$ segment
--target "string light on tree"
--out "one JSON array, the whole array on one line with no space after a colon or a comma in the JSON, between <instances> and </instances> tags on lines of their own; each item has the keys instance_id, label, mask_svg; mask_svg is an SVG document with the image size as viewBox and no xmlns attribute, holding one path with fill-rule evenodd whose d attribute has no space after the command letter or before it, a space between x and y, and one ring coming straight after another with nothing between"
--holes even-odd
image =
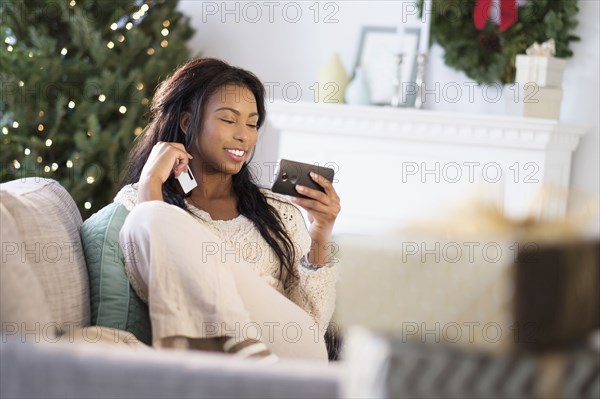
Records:
<instances>
[{"instance_id":1,"label":"string light on tree","mask_svg":"<svg viewBox=\"0 0 600 399\"><path fill-rule=\"evenodd\" d=\"M165 28L170 26L170 21L168 20L164 20L162 24Z\"/></svg>"},{"instance_id":2,"label":"string light on tree","mask_svg":"<svg viewBox=\"0 0 600 399\"><path fill-rule=\"evenodd\" d=\"M58 169L58 165L57 163L53 163L51 167L51 169L53 172L57 170Z\"/></svg>"},{"instance_id":3,"label":"string light on tree","mask_svg":"<svg viewBox=\"0 0 600 399\"><path fill-rule=\"evenodd\" d=\"M19 81L18 84L19 87L23 87L24 86L24 82L23 81Z\"/></svg>"},{"instance_id":4,"label":"string light on tree","mask_svg":"<svg viewBox=\"0 0 600 399\"><path fill-rule=\"evenodd\" d=\"M122 35L119 35L117 39L120 43L124 42L125 38L125 36L121 34Z\"/></svg>"},{"instance_id":5,"label":"string light on tree","mask_svg":"<svg viewBox=\"0 0 600 399\"><path fill-rule=\"evenodd\" d=\"M149 55L153 55L155 51L153 48L149 48L147 51L148 56Z\"/></svg>"},{"instance_id":6,"label":"string light on tree","mask_svg":"<svg viewBox=\"0 0 600 399\"><path fill-rule=\"evenodd\" d=\"M90 208L91 210L91 204L89 201L84 203L84 208L89 210Z\"/></svg>"},{"instance_id":7,"label":"string light on tree","mask_svg":"<svg viewBox=\"0 0 600 399\"><path fill-rule=\"evenodd\" d=\"M114 42L110 41L105 45L110 49L113 49L114 47Z\"/></svg>"},{"instance_id":8,"label":"string light on tree","mask_svg":"<svg viewBox=\"0 0 600 399\"><path fill-rule=\"evenodd\" d=\"M40 132L44 131L44 125L40 123L38 126L38 131Z\"/></svg>"},{"instance_id":9,"label":"string light on tree","mask_svg":"<svg viewBox=\"0 0 600 399\"><path fill-rule=\"evenodd\" d=\"M9 132L7 127L3 127L2 129L2 133L5 135L9 134L7 133Z\"/></svg>"},{"instance_id":10,"label":"string light on tree","mask_svg":"<svg viewBox=\"0 0 600 399\"><path fill-rule=\"evenodd\" d=\"M130 22L128 22L125 26L125 27L127 30L131 30L133 26L134 25Z\"/></svg>"},{"instance_id":11,"label":"string light on tree","mask_svg":"<svg viewBox=\"0 0 600 399\"><path fill-rule=\"evenodd\" d=\"M50 168L47 164L44 168L44 172L48 173L50 172Z\"/></svg>"},{"instance_id":12,"label":"string light on tree","mask_svg":"<svg viewBox=\"0 0 600 399\"><path fill-rule=\"evenodd\" d=\"M88 184L93 184L95 182L95 178L92 176L88 176L86 180Z\"/></svg>"},{"instance_id":13,"label":"string light on tree","mask_svg":"<svg viewBox=\"0 0 600 399\"><path fill-rule=\"evenodd\" d=\"M169 32L170 31L166 28L165 28L161 30L161 34L166 37L167 35L168 37Z\"/></svg>"},{"instance_id":14,"label":"string light on tree","mask_svg":"<svg viewBox=\"0 0 600 399\"><path fill-rule=\"evenodd\" d=\"M141 82L138 82L136 85L137 90L139 91L143 90L144 86L145 85Z\"/></svg>"},{"instance_id":15,"label":"string light on tree","mask_svg":"<svg viewBox=\"0 0 600 399\"><path fill-rule=\"evenodd\" d=\"M112 23L110 27L110 29L114 31L118 29L118 27L117 23Z\"/></svg>"},{"instance_id":16,"label":"string light on tree","mask_svg":"<svg viewBox=\"0 0 600 399\"><path fill-rule=\"evenodd\" d=\"M47 139L45 143L46 146L49 147L51 146L53 142L52 141L51 139Z\"/></svg>"},{"instance_id":17,"label":"string light on tree","mask_svg":"<svg viewBox=\"0 0 600 399\"><path fill-rule=\"evenodd\" d=\"M38 117L43 117L44 115L44 111L40 110L38 114L40 116Z\"/></svg>"},{"instance_id":18,"label":"string light on tree","mask_svg":"<svg viewBox=\"0 0 600 399\"><path fill-rule=\"evenodd\" d=\"M71 0L69 4L72 8L73 7L76 5L76 1L75 0Z\"/></svg>"},{"instance_id":19,"label":"string light on tree","mask_svg":"<svg viewBox=\"0 0 600 399\"><path fill-rule=\"evenodd\" d=\"M73 162L70 160L69 159L66 163L66 167L68 168L72 168L73 166Z\"/></svg>"},{"instance_id":20,"label":"string light on tree","mask_svg":"<svg viewBox=\"0 0 600 399\"><path fill-rule=\"evenodd\" d=\"M127 112L127 108L125 106L121 106L119 107L119 111L121 114L125 114Z\"/></svg>"},{"instance_id":21,"label":"string light on tree","mask_svg":"<svg viewBox=\"0 0 600 399\"><path fill-rule=\"evenodd\" d=\"M12 52L13 51L13 47L10 45L8 45L7 50L8 52Z\"/></svg>"},{"instance_id":22,"label":"string light on tree","mask_svg":"<svg viewBox=\"0 0 600 399\"><path fill-rule=\"evenodd\" d=\"M13 125L12 123L13 128L17 128L19 127L19 123L17 121L13 121Z\"/></svg>"},{"instance_id":23,"label":"string light on tree","mask_svg":"<svg viewBox=\"0 0 600 399\"><path fill-rule=\"evenodd\" d=\"M68 108L72 109L75 108L75 103L74 101L70 101L68 104Z\"/></svg>"},{"instance_id":24,"label":"string light on tree","mask_svg":"<svg viewBox=\"0 0 600 399\"><path fill-rule=\"evenodd\" d=\"M20 167L20 163L16 160L14 160L13 163L13 165L15 169L19 169Z\"/></svg>"},{"instance_id":25,"label":"string light on tree","mask_svg":"<svg viewBox=\"0 0 600 399\"><path fill-rule=\"evenodd\" d=\"M106 100L106 96L104 94L100 94L98 97L98 99L100 102L104 102Z\"/></svg>"},{"instance_id":26,"label":"string light on tree","mask_svg":"<svg viewBox=\"0 0 600 399\"><path fill-rule=\"evenodd\" d=\"M163 40L161 43L161 47L166 48L168 46L168 42L167 40Z\"/></svg>"},{"instance_id":27,"label":"string light on tree","mask_svg":"<svg viewBox=\"0 0 600 399\"><path fill-rule=\"evenodd\" d=\"M29 148L25 148L24 152L24 156L25 155L27 156L31 154L31 150Z\"/></svg>"},{"instance_id":28,"label":"string light on tree","mask_svg":"<svg viewBox=\"0 0 600 399\"><path fill-rule=\"evenodd\" d=\"M134 135L137 136L138 136L142 133L143 129L140 127L136 127L134 131Z\"/></svg>"},{"instance_id":29,"label":"string light on tree","mask_svg":"<svg viewBox=\"0 0 600 399\"><path fill-rule=\"evenodd\" d=\"M37 163L41 163L43 160L42 156L37 156L36 161Z\"/></svg>"},{"instance_id":30,"label":"string light on tree","mask_svg":"<svg viewBox=\"0 0 600 399\"><path fill-rule=\"evenodd\" d=\"M67 54L68 52L69 51L65 48L64 47L61 51L61 53L63 56Z\"/></svg>"}]
</instances>

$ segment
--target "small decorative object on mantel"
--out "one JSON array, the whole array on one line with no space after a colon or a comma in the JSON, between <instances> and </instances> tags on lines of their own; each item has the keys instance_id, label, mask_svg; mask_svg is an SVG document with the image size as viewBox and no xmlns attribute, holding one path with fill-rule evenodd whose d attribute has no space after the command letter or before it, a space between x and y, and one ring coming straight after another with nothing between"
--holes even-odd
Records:
<instances>
[{"instance_id":1,"label":"small decorative object on mantel","mask_svg":"<svg viewBox=\"0 0 600 399\"><path fill-rule=\"evenodd\" d=\"M432 1L431 40L438 43L445 49L444 60L447 65L463 72L470 78L481 84L502 83L513 83L515 76L515 56L525 51L526 46L536 41L544 41L554 37L556 45L556 56L560 58L572 57L573 53L569 47L571 42L580 39L571 33L577 25L576 17L579 10L576 0L545 1L503 0L496 2L489 0L449 0L445 1ZM419 4L422 10L424 1L420 0Z\"/></svg>"},{"instance_id":2,"label":"small decorative object on mantel","mask_svg":"<svg viewBox=\"0 0 600 399\"><path fill-rule=\"evenodd\" d=\"M390 105L393 107L399 107L403 102L402 74L402 67L404 55L403 53L398 53L395 55L396 61L396 73L393 80L393 94Z\"/></svg>"},{"instance_id":3,"label":"small decorative object on mantel","mask_svg":"<svg viewBox=\"0 0 600 399\"><path fill-rule=\"evenodd\" d=\"M416 63L419 45L419 39L422 34L420 26L412 26L389 27L377 26L366 26L362 27L354 69L355 73L359 66L369 89L370 104L376 105L400 107L411 107L414 103L417 90L415 84L417 69Z\"/></svg>"},{"instance_id":4,"label":"small decorative object on mantel","mask_svg":"<svg viewBox=\"0 0 600 399\"><path fill-rule=\"evenodd\" d=\"M527 49L525 54L520 54L516 56L516 75L515 82L522 85L529 83L534 83L541 87L550 87L561 88L562 84L563 74L566 62L564 59L556 58L555 43L554 39L550 39L542 44L536 42Z\"/></svg>"},{"instance_id":5,"label":"small decorative object on mantel","mask_svg":"<svg viewBox=\"0 0 600 399\"><path fill-rule=\"evenodd\" d=\"M416 96L414 104L414 108L418 109L422 108L423 102L423 92L425 81L425 77L428 60L428 56L430 41L430 37L432 13L432 0L424 0L422 8L423 26L421 30L421 36L419 40L419 50L416 58L417 66L417 73L415 82L416 86Z\"/></svg>"},{"instance_id":6,"label":"small decorative object on mantel","mask_svg":"<svg viewBox=\"0 0 600 399\"><path fill-rule=\"evenodd\" d=\"M565 60L554 57L555 53L555 39L550 39L542 44L536 42L527 49L525 54L516 55L516 88L514 98L509 96L507 111L511 114L522 116L560 119L560 108L562 97L562 82Z\"/></svg>"},{"instance_id":7,"label":"small decorative object on mantel","mask_svg":"<svg viewBox=\"0 0 600 399\"><path fill-rule=\"evenodd\" d=\"M319 71L316 81L317 85L315 93L315 101L322 103L344 103L344 95L349 78L343 65L339 57L338 53L333 53L332 55L323 67Z\"/></svg>"},{"instance_id":8,"label":"small decorative object on mantel","mask_svg":"<svg viewBox=\"0 0 600 399\"><path fill-rule=\"evenodd\" d=\"M428 53L419 53L417 57L417 70L416 85L417 93L414 105L414 108L418 109L422 108L423 100L422 102L423 96L423 91L425 79L425 71L427 66L428 60Z\"/></svg>"},{"instance_id":9,"label":"small decorative object on mantel","mask_svg":"<svg viewBox=\"0 0 600 399\"><path fill-rule=\"evenodd\" d=\"M354 105L366 105L370 104L370 96L368 84L365 78L363 71L361 67L357 67L355 71L354 76L352 80L348 85L345 92L345 100L347 104Z\"/></svg>"}]
</instances>

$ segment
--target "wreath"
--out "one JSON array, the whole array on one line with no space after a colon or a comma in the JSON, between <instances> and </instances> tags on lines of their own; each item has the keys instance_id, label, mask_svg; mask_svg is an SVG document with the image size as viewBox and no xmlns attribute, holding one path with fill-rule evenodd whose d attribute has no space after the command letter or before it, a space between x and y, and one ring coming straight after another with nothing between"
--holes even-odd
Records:
<instances>
[{"instance_id":1,"label":"wreath","mask_svg":"<svg viewBox=\"0 0 600 399\"><path fill-rule=\"evenodd\" d=\"M570 33L578 24L576 17L579 10L576 0L501 0L497 2L490 0L432 0L425 11L432 14L425 17L431 17L431 40L440 44L445 50L444 58L446 65L462 71L470 78L481 84L500 82L504 84L515 82L515 59L517 54L523 54L527 48L535 42L541 43L551 38L555 40L557 58L568 58L574 54L569 47L570 41L580 41L579 37ZM498 24L487 17L497 15ZM419 0L419 6L423 13L423 0Z\"/></svg>"}]
</instances>

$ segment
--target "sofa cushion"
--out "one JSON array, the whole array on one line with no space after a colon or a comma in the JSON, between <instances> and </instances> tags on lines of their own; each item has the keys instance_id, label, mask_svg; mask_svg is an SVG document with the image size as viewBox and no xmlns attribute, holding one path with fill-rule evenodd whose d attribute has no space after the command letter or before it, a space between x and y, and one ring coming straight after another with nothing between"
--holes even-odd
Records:
<instances>
[{"instance_id":1,"label":"sofa cushion","mask_svg":"<svg viewBox=\"0 0 600 399\"><path fill-rule=\"evenodd\" d=\"M80 231L90 278L92 325L104 326L127 331L133 334L142 342L151 345L151 327L147 305L136 295L130 284L125 271L123 254L119 242L119 232L129 212L124 206L118 203L111 203L93 215L82 224Z\"/></svg>"},{"instance_id":2,"label":"sofa cushion","mask_svg":"<svg viewBox=\"0 0 600 399\"><path fill-rule=\"evenodd\" d=\"M4 215L8 214L12 219L11 228L2 221L3 261L18 267L29 264L43 291L43 296L51 314L52 321L64 330L76 327L82 328L88 326L90 321L89 290L88 278L78 229L83 221L75 203L67 191L55 180L31 177L0 184L0 196ZM21 286L18 295L24 298L31 295L36 286ZM9 252L5 240L13 240L14 247Z\"/></svg>"},{"instance_id":3,"label":"sofa cushion","mask_svg":"<svg viewBox=\"0 0 600 399\"><path fill-rule=\"evenodd\" d=\"M30 342L39 342L43 339L54 340L58 331L52 321L52 317L49 307L44 298L43 289L28 260L20 259L20 246L23 241L18 233L18 226L2 200L0 204L0 237L2 256L2 261L0 265L0 320L2 339L15 339ZM27 295L22 294L27 290ZM16 254L19 258L13 258Z\"/></svg>"}]
</instances>

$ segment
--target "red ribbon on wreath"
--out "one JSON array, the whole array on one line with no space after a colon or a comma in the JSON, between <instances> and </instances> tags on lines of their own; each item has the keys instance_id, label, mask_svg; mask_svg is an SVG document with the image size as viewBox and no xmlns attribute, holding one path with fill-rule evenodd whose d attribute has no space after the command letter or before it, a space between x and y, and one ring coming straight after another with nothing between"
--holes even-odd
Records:
<instances>
[{"instance_id":1,"label":"red ribbon on wreath","mask_svg":"<svg viewBox=\"0 0 600 399\"><path fill-rule=\"evenodd\" d=\"M502 32L512 26L517 20L517 0L498 0L500 4L500 22L499 31ZM480 30L484 28L489 18L489 14L494 0L477 0L474 10L473 16L474 18L475 27Z\"/></svg>"}]
</instances>

